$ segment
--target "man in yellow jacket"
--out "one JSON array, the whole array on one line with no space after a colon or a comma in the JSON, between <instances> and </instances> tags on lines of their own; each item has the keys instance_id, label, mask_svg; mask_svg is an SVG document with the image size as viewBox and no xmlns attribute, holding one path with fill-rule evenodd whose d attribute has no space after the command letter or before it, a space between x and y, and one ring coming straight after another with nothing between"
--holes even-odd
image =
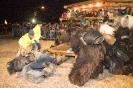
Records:
<instances>
[{"instance_id":1,"label":"man in yellow jacket","mask_svg":"<svg viewBox=\"0 0 133 88\"><path fill-rule=\"evenodd\" d=\"M37 24L33 29L34 33L34 37L32 43L32 51L36 50L36 44L38 47L37 51L39 51L40 53L41 45L39 40L41 37L41 32L42 22L40 21L38 21Z\"/></svg>"},{"instance_id":2,"label":"man in yellow jacket","mask_svg":"<svg viewBox=\"0 0 133 88\"><path fill-rule=\"evenodd\" d=\"M30 47L29 47L32 43L33 40L32 40L34 36L34 33L32 29L30 30L29 31L29 32L24 35L19 39L18 44L19 42L19 48L20 46L19 53L18 51L17 55L18 57L21 53L22 56L26 56L29 52L30 51Z\"/></svg>"}]
</instances>

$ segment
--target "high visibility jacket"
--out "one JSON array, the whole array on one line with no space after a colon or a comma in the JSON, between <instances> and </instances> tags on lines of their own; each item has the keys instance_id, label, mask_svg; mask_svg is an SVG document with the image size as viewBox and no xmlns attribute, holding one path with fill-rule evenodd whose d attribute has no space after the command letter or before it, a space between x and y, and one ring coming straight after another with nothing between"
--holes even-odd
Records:
<instances>
[{"instance_id":1,"label":"high visibility jacket","mask_svg":"<svg viewBox=\"0 0 133 88\"><path fill-rule=\"evenodd\" d=\"M28 46L32 43L32 39L29 38L28 33L27 33L21 37L18 42L23 48L27 48L27 46Z\"/></svg>"},{"instance_id":2,"label":"high visibility jacket","mask_svg":"<svg viewBox=\"0 0 133 88\"><path fill-rule=\"evenodd\" d=\"M39 40L41 36L41 27L38 25L36 25L33 29L34 33L34 37L33 40Z\"/></svg>"}]
</instances>

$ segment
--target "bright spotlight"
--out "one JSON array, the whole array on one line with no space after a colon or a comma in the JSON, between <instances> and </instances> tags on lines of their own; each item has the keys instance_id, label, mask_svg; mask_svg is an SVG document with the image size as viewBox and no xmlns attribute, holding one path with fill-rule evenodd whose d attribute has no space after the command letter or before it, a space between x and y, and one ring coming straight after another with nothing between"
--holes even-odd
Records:
<instances>
[{"instance_id":1,"label":"bright spotlight","mask_svg":"<svg viewBox=\"0 0 133 88\"><path fill-rule=\"evenodd\" d=\"M84 9L87 7L85 5L81 7Z\"/></svg>"},{"instance_id":2,"label":"bright spotlight","mask_svg":"<svg viewBox=\"0 0 133 88\"><path fill-rule=\"evenodd\" d=\"M97 7L100 7L101 5L100 1L99 3L98 1L96 4Z\"/></svg>"},{"instance_id":3,"label":"bright spotlight","mask_svg":"<svg viewBox=\"0 0 133 88\"><path fill-rule=\"evenodd\" d=\"M79 9L75 7L74 10L75 11Z\"/></svg>"},{"instance_id":4,"label":"bright spotlight","mask_svg":"<svg viewBox=\"0 0 133 88\"><path fill-rule=\"evenodd\" d=\"M94 6L91 4L88 5L90 8Z\"/></svg>"},{"instance_id":5,"label":"bright spotlight","mask_svg":"<svg viewBox=\"0 0 133 88\"><path fill-rule=\"evenodd\" d=\"M44 9L46 7L42 6L41 9Z\"/></svg>"},{"instance_id":6,"label":"bright spotlight","mask_svg":"<svg viewBox=\"0 0 133 88\"><path fill-rule=\"evenodd\" d=\"M36 21L33 17L32 22L32 23L36 23Z\"/></svg>"},{"instance_id":7,"label":"bright spotlight","mask_svg":"<svg viewBox=\"0 0 133 88\"><path fill-rule=\"evenodd\" d=\"M6 18L4 22L7 26L7 23Z\"/></svg>"}]
</instances>

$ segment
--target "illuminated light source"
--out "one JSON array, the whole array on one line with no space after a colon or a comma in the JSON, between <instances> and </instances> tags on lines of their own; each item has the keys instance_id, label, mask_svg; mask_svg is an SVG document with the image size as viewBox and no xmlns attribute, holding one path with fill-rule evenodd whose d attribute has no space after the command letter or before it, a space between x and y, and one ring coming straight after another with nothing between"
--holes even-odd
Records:
<instances>
[{"instance_id":1,"label":"illuminated light source","mask_svg":"<svg viewBox=\"0 0 133 88\"><path fill-rule=\"evenodd\" d=\"M96 4L97 7L100 7L101 5L100 1L99 3L98 1Z\"/></svg>"},{"instance_id":2,"label":"illuminated light source","mask_svg":"<svg viewBox=\"0 0 133 88\"><path fill-rule=\"evenodd\" d=\"M70 12L73 10L69 9Z\"/></svg>"},{"instance_id":3,"label":"illuminated light source","mask_svg":"<svg viewBox=\"0 0 133 88\"><path fill-rule=\"evenodd\" d=\"M90 8L94 6L91 4L89 4L88 7L90 7Z\"/></svg>"},{"instance_id":4,"label":"illuminated light source","mask_svg":"<svg viewBox=\"0 0 133 88\"><path fill-rule=\"evenodd\" d=\"M85 8L87 7L85 5L80 8L86 9Z\"/></svg>"},{"instance_id":5,"label":"illuminated light source","mask_svg":"<svg viewBox=\"0 0 133 88\"><path fill-rule=\"evenodd\" d=\"M32 23L36 23L36 20L34 19L32 19Z\"/></svg>"},{"instance_id":6,"label":"illuminated light source","mask_svg":"<svg viewBox=\"0 0 133 88\"><path fill-rule=\"evenodd\" d=\"M64 9L67 9L67 6L64 6Z\"/></svg>"},{"instance_id":7,"label":"illuminated light source","mask_svg":"<svg viewBox=\"0 0 133 88\"><path fill-rule=\"evenodd\" d=\"M37 10L39 9L44 10L46 8L43 6L39 7L36 7L34 10L34 17L38 16L37 15Z\"/></svg>"},{"instance_id":8,"label":"illuminated light source","mask_svg":"<svg viewBox=\"0 0 133 88\"><path fill-rule=\"evenodd\" d=\"M63 19L60 17L59 19L61 23Z\"/></svg>"},{"instance_id":9,"label":"illuminated light source","mask_svg":"<svg viewBox=\"0 0 133 88\"><path fill-rule=\"evenodd\" d=\"M44 9L46 7L42 6L41 9Z\"/></svg>"},{"instance_id":10,"label":"illuminated light source","mask_svg":"<svg viewBox=\"0 0 133 88\"><path fill-rule=\"evenodd\" d=\"M6 18L4 22L7 26L7 23Z\"/></svg>"},{"instance_id":11,"label":"illuminated light source","mask_svg":"<svg viewBox=\"0 0 133 88\"><path fill-rule=\"evenodd\" d=\"M79 9L75 7L74 10L75 11Z\"/></svg>"}]
</instances>

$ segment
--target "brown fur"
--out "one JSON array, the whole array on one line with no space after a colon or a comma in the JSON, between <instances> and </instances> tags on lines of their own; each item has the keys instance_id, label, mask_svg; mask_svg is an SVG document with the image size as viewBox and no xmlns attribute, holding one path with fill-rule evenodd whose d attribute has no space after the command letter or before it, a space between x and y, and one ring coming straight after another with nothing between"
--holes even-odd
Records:
<instances>
[{"instance_id":1,"label":"brown fur","mask_svg":"<svg viewBox=\"0 0 133 88\"><path fill-rule=\"evenodd\" d=\"M109 34L103 34L103 35L105 39L108 43L108 44L113 45L115 43L116 39L115 37Z\"/></svg>"},{"instance_id":2,"label":"brown fur","mask_svg":"<svg viewBox=\"0 0 133 88\"><path fill-rule=\"evenodd\" d=\"M103 60L104 56L104 55L106 52L105 48L103 44L98 44L100 45L90 45L82 46L79 51L79 54L76 60L76 64L75 62L73 69L72 67L72 70L69 75L69 78L70 82L76 85L83 86L90 78L92 76L94 77L93 73L95 73L97 72L94 72L97 67L98 65L99 67L99 63ZM98 76L96 74L94 75Z\"/></svg>"},{"instance_id":3,"label":"brown fur","mask_svg":"<svg viewBox=\"0 0 133 88\"><path fill-rule=\"evenodd\" d=\"M71 41L70 40L69 32L68 34L66 31L62 31L61 35L58 39L59 43L61 44L67 42Z\"/></svg>"},{"instance_id":4,"label":"brown fur","mask_svg":"<svg viewBox=\"0 0 133 88\"><path fill-rule=\"evenodd\" d=\"M83 86L89 79L98 77L99 73L103 70L103 66L101 62L102 62L103 59L105 54L106 54L106 50L104 45L103 44L103 43L94 44L93 42L91 43L87 43L87 45L82 43L82 41L80 39L84 32L83 30L77 30L77 28L75 28L75 31L74 29L73 34L71 40L71 45L72 49L77 56L76 61L76 62L69 75L69 79L71 83L79 86ZM98 31L94 31L93 30L96 30L94 29L89 29L86 34L86 37L84 36L82 37L84 41L85 39L85 38L91 37L84 42L86 42L91 41L94 37L94 36L91 36L94 34L95 36L96 37L99 37ZM92 30L93 32L93 34L92 35L89 34L89 32L92 33Z\"/></svg>"}]
</instances>

